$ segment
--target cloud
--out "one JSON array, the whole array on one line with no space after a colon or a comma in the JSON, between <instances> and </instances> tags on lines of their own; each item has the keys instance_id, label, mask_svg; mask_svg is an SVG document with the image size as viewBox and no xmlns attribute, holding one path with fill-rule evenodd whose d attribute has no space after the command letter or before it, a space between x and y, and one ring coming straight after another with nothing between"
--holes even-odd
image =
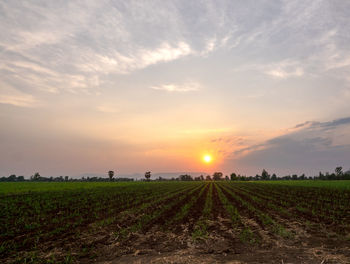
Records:
<instances>
[{"instance_id":1,"label":"cloud","mask_svg":"<svg viewBox=\"0 0 350 264\"><path fill-rule=\"evenodd\" d=\"M165 42L161 44L161 45L154 49L147 49L140 47L134 48L130 53L132 54L122 54L116 51L109 55L96 55L91 56L90 62L87 64L77 65L80 69L86 72L98 72L102 74L112 73L127 74L131 72L136 70L145 68L151 65L159 63L172 61L188 55L192 53L191 47L185 42L180 42L174 45Z\"/></svg>"},{"instance_id":2,"label":"cloud","mask_svg":"<svg viewBox=\"0 0 350 264\"><path fill-rule=\"evenodd\" d=\"M264 72L266 74L279 79L284 79L292 77L300 77L304 75L304 70L300 67L295 67L291 68L287 66L286 66L282 63L283 64L273 66L268 70Z\"/></svg>"},{"instance_id":3,"label":"cloud","mask_svg":"<svg viewBox=\"0 0 350 264\"><path fill-rule=\"evenodd\" d=\"M321 127L333 128L333 129L337 127L342 125L346 125L350 124L350 117L346 117L348 118L343 118L334 120L329 122L319 123L316 124L319 125Z\"/></svg>"},{"instance_id":4,"label":"cloud","mask_svg":"<svg viewBox=\"0 0 350 264\"><path fill-rule=\"evenodd\" d=\"M23 107L35 107L38 105L38 101L31 95L23 94L18 94L18 93L15 95L8 95L0 94L0 103L5 104L9 104L14 106Z\"/></svg>"},{"instance_id":5,"label":"cloud","mask_svg":"<svg viewBox=\"0 0 350 264\"><path fill-rule=\"evenodd\" d=\"M163 25L167 23L165 18L176 18L176 13L169 13L168 8L173 8L166 4L155 8L154 4L118 3L71 2L70 4L49 2L45 6L32 2L22 5L15 3L1 3L0 29L2 33L0 40L0 47L2 51L0 55L0 78L16 87L25 87L32 92L40 91L55 92L89 93L103 85L103 81L108 74L127 74L160 63L170 62L189 55L197 53L192 49L190 42L176 32L177 20L171 22L168 27Z\"/></svg>"},{"instance_id":6,"label":"cloud","mask_svg":"<svg viewBox=\"0 0 350 264\"><path fill-rule=\"evenodd\" d=\"M241 149L234 152L234 158L227 161L227 164L238 164L242 167L259 170L265 167L272 169L281 173L294 172L305 170L309 173L316 173L321 170L328 170L332 169L336 166L348 166L350 159L350 117L346 117L327 122L313 122L309 121L295 126L292 131L280 136L270 139L258 144L254 144Z\"/></svg>"},{"instance_id":7,"label":"cloud","mask_svg":"<svg viewBox=\"0 0 350 264\"><path fill-rule=\"evenodd\" d=\"M174 47L170 46L168 43L164 43L158 48L154 50L148 51L150 50L145 50L141 51L140 57L141 59L141 65L146 66L160 62L165 62L174 60L187 55L191 54L191 50L190 46L186 43L184 42L180 42Z\"/></svg>"},{"instance_id":8,"label":"cloud","mask_svg":"<svg viewBox=\"0 0 350 264\"><path fill-rule=\"evenodd\" d=\"M196 91L200 90L200 86L198 83L192 82L187 82L189 83L179 84L166 84L155 86L151 86L151 89L164 91L171 92L185 92Z\"/></svg>"},{"instance_id":9,"label":"cloud","mask_svg":"<svg viewBox=\"0 0 350 264\"><path fill-rule=\"evenodd\" d=\"M253 49L260 53L260 59L274 51L275 56L259 63L250 61L249 65L258 65L258 70L273 78L282 79L304 76L322 61L321 65L329 65L329 70L342 69L348 66L350 57L346 48L340 49L340 36L346 36L334 20L342 15L342 10L347 10L346 4L339 4L339 8L329 9L327 4L321 1L315 1L311 4L306 4L302 1L288 2L283 1L272 4L248 2L244 4L233 3L229 1L200 3L174 2L96 2L92 1L67 3L63 2L48 1L47 5L29 1L26 5L11 2L1 3L0 29L2 33L0 40L1 53L0 60L5 65L0 72L0 77L6 75L11 71L11 76L15 81L17 87L24 84L31 89L52 92L68 91L75 93L87 93L91 90L99 89L110 75L128 74L158 64L171 62L188 56L205 57L219 49L233 50L237 48L238 52L245 54ZM307 48L303 51L298 43L306 43ZM18 64L32 65L24 68ZM333 56L331 60L326 61L329 55ZM320 15L323 21L319 26Z\"/></svg>"},{"instance_id":10,"label":"cloud","mask_svg":"<svg viewBox=\"0 0 350 264\"><path fill-rule=\"evenodd\" d=\"M301 61L295 59L287 58L289 59L284 59L280 61L271 63L265 63L259 64L255 63L251 64L246 64L233 69L235 72L250 71L254 71L262 73L266 75L275 79L285 79L301 77L306 74L304 68Z\"/></svg>"}]
</instances>

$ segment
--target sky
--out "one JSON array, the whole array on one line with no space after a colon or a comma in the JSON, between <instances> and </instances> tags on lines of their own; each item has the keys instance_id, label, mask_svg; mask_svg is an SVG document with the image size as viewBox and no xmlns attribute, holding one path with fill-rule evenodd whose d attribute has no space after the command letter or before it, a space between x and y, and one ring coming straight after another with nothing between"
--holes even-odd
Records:
<instances>
[{"instance_id":1,"label":"sky","mask_svg":"<svg viewBox=\"0 0 350 264\"><path fill-rule=\"evenodd\" d=\"M65 1L49 0L17 1L3 0L0 6L0 176L13 174L29 176L39 171L42 176L77 175L88 173L106 174L113 169L117 176L148 171L157 172L234 172L246 175L255 175L265 169L280 176L297 173L316 175L320 171L333 171L336 166L350 167L350 1L338 0L291 1L250 0L244 1L106 1ZM212 155L212 162L205 164L202 155Z\"/></svg>"}]
</instances>

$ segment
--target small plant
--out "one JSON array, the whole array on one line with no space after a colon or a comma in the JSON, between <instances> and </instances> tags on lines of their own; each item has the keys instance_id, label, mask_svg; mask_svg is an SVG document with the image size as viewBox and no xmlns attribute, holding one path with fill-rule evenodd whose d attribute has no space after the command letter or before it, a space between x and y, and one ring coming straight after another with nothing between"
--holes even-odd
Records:
<instances>
[{"instance_id":1,"label":"small plant","mask_svg":"<svg viewBox=\"0 0 350 264\"><path fill-rule=\"evenodd\" d=\"M191 235L192 239L195 241L202 239L206 239L208 238L207 223L206 225L205 221L198 221Z\"/></svg>"},{"instance_id":2,"label":"small plant","mask_svg":"<svg viewBox=\"0 0 350 264\"><path fill-rule=\"evenodd\" d=\"M244 242L242 243L247 243L252 244L256 243L257 240L256 240L254 235L252 231L248 228L244 228L240 233L239 238L240 236L240 241Z\"/></svg>"}]
</instances>

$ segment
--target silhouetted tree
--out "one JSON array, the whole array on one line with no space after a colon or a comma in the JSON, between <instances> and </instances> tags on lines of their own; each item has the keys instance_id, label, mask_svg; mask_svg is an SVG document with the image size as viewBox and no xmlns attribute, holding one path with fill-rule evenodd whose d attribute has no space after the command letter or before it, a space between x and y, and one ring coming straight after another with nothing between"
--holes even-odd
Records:
<instances>
[{"instance_id":1,"label":"silhouetted tree","mask_svg":"<svg viewBox=\"0 0 350 264\"><path fill-rule=\"evenodd\" d=\"M17 179L17 181L25 181L24 176L18 176Z\"/></svg>"},{"instance_id":2,"label":"silhouetted tree","mask_svg":"<svg viewBox=\"0 0 350 264\"><path fill-rule=\"evenodd\" d=\"M41 177L39 173L37 171L32 177L32 178L34 181L38 181L40 178Z\"/></svg>"},{"instance_id":3,"label":"silhouetted tree","mask_svg":"<svg viewBox=\"0 0 350 264\"><path fill-rule=\"evenodd\" d=\"M16 181L17 179L16 175L14 174L10 175L7 179L9 181Z\"/></svg>"},{"instance_id":4,"label":"silhouetted tree","mask_svg":"<svg viewBox=\"0 0 350 264\"><path fill-rule=\"evenodd\" d=\"M147 181L150 181L151 173L150 171L149 171L145 173L145 177Z\"/></svg>"},{"instance_id":5,"label":"silhouetted tree","mask_svg":"<svg viewBox=\"0 0 350 264\"><path fill-rule=\"evenodd\" d=\"M305 180L306 178L304 172L303 174L299 176L299 180Z\"/></svg>"},{"instance_id":6,"label":"silhouetted tree","mask_svg":"<svg viewBox=\"0 0 350 264\"><path fill-rule=\"evenodd\" d=\"M190 176L192 175L185 174L184 175L180 175L179 178L181 181L191 181L194 179Z\"/></svg>"},{"instance_id":7,"label":"silhouetted tree","mask_svg":"<svg viewBox=\"0 0 350 264\"><path fill-rule=\"evenodd\" d=\"M268 173L264 168L261 175L261 179L264 180L269 180L270 177Z\"/></svg>"},{"instance_id":8,"label":"silhouetted tree","mask_svg":"<svg viewBox=\"0 0 350 264\"><path fill-rule=\"evenodd\" d=\"M211 181L212 179L209 174L208 176L207 174L206 179L207 181Z\"/></svg>"},{"instance_id":9,"label":"silhouetted tree","mask_svg":"<svg viewBox=\"0 0 350 264\"><path fill-rule=\"evenodd\" d=\"M340 166L338 167L336 167L335 170L336 176L339 177L343 175L343 171L341 170L344 169Z\"/></svg>"},{"instance_id":10,"label":"silhouetted tree","mask_svg":"<svg viewBox=\"0 0 350 264\"><path fill-rule=\"evenodd\" d=\"M275 173L273 173L272 177L271 175L271 180L277 180L277 177Z\"/></svg>"},{"instance_id":11,"label":"silhouetted tree","mask_svg":"<svg viewBox=\"0 0 350 264\"><path fill-rule=\"evenodd\" d=\"M110 170L109 172L108 170L108 175L111 182L114 175L114 171Z\"/></svg>"},{"instance_id":12,"label":"silhouetted tree","mask_svg":"<svg viewBox=\"0 0 350 264\"><path fill-rule=\"evenodd\" d=\"M217 181L222 179L223 173L221 172L215 172L213 175L213 180Z\"/></svg>"},{"instance_id":13,"label":"silhouetted tree","mask_svg":"<svg viewBox=\"0 0 350 264\"><path fill-rule=\"evenodd\" d=\"M233 181L237 180L237 176L236 173L232 173L230 176L230 179Z\"/></svg>"}]
</instances>

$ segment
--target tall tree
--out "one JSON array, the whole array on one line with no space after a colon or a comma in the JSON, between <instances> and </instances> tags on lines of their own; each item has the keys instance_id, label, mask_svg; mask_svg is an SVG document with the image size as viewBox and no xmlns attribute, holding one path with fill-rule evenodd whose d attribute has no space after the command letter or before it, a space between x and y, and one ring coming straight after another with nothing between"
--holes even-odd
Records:
<instances>
[{"instance_id":1,"label":"tall tree","mask_svg":"<svg viewBox=\"0 0 350 264\"><path fill-rule=\"evenodd\" d=\"M236 173L232 173L230 176L230 179L233 181L237 180L237 176Z\"/></svg>"},{"instance_id":2,"label":"tall tree","mask_svg":"<svg viewBox=\"0 0 350 264\"><path fill-rule=\"evenodd\" d=\"M37 171L32 178L34 181L39 180L41 176L40 175Z\"/></svg>"},{"instance_id":3,"label":"tall tree","mask_svg":"<svg viewBox=\"0 0 350 264\"><path fill-rule=\"evenodd\" d=\"M215 172L213 175L213 180L218 181L216 180L221 180L223 176L223 173L221 172Z\"/></svg>"},{"instance_id":4,"label":"tall tree","mask_svg":"<svg viewBox=\"0 0 350 264\"><path fill-rule=\"evenodd\" d=\"M261 175L261 179L264 180L269 180L270 176L266 170L264 168Z\"/></svg>"},{"instance_id":5,"label":"tall tree","mask_svg":"<svg viewBox=\"0 0 350 264\"><path fill-rule=\"evenodd\" d=\"M150 181L151 173L152 172L148 171L146 172L145 173L145 177L147 181Z\"/></svg>"},{"instance_id":6,"label":"tall tree","mask_svg":"<svg viewBox=\"0 0 350 264\"><path fill-rule=\"evenodd\" d=\"M338 168L337 166L335 170L336 176L340 177L338 176L341 176L343 173L342 168L340 165Z\"/></svg>"},{"instance_id":7,"label":"tall tree","mask_svg":"<svg viewBox=\"0 0 350 264\"><path fill-rule=\"evenodd\" d=\"M108 175L111 182L114 175L114 171L110 170L109 172L108 170Z\"/></svg>"}]
</instances>

